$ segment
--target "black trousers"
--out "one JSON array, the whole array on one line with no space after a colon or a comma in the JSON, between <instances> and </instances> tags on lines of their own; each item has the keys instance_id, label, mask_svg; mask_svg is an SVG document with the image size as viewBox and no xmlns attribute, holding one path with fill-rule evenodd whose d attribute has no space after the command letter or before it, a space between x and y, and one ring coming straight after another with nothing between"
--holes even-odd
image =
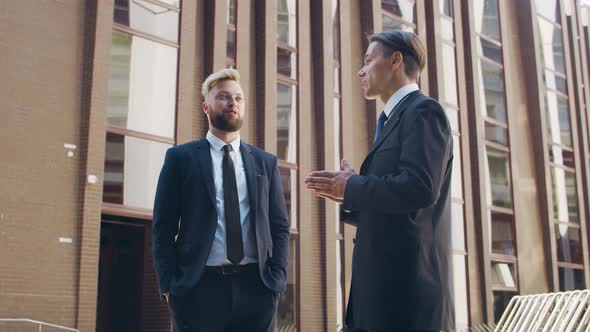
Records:
<instances>
[{"instance_id":1,"label":"black trousers","mask_svg":"<svg viewBox=\"0 0 590 332\"><path fill-rule=\"evenodd\" d=\"M276 313L278 301L278 294L268 289L263 283L259 274L257 264L251 264L237 274L224 275L217 272L205 271L196 288L182 296L171 295L169 305L173 319L175 332L231 332L235 331L270 332L274 331Z\"/></svg>"}]
</instances>

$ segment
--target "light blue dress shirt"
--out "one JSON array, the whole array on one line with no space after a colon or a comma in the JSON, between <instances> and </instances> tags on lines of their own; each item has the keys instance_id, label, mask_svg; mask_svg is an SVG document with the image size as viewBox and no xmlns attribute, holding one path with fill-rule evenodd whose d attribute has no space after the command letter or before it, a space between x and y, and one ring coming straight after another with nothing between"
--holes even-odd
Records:
<instances>
[{"instance_id":1,"label":"light blue dress shirt","mask_svg":"<svg viewBox=\"0 0 590 332\"><path fill-rule=\"evenodd\" d=\"M209 266L218 266L232 263L227 259L226 232L224 205L222 163L224 154L223 147L227 144L209 131L206 136L206 138L210 144L210 151L212 159L216 199L216 207L218 216L216 232L212 247L206 265ZM239 264L245 264L257 262L257 254L254 230L251 224L250 215L250 205L245 170L240 151L240 136L230 143L233 149L230 153L234 164L240 211L240 218L242 230L242 236L244 247L244 257Z\"/></svg>"}]
</instances>

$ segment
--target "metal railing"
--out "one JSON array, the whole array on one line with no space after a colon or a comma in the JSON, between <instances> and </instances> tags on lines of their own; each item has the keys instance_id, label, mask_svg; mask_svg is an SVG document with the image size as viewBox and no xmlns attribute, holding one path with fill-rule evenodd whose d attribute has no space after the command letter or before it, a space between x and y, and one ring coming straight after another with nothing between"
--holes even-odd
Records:
<instances>
[{"instance_id":1,"label":"metal railing","mask_svg":"<svg viewBox=\"0 0 590 332\"><path fill-rule=\"evenodd\" d=\"M531 332L535 331L552 332L585 332L590 331L590 289L574 291L531 295L516 296L512 298L496 327L495 332L518 332L522 331Z\"/></svg>"},{"instance_id":2,"label":"metal railing","mask_svg":"<svg viewBox=\"0 0 590 332\"><path fill-rule=\"evenodd\" d=\"M22 318L0 318L0 323L4 322L11 323L9 322L22 323L29 323L38 325L38 331L41 332L43 331L43 327L48 327L60 329L65 331L80 332L79 330L62 326L34 320L30 319Z\"/></svg>"}]
</instances>

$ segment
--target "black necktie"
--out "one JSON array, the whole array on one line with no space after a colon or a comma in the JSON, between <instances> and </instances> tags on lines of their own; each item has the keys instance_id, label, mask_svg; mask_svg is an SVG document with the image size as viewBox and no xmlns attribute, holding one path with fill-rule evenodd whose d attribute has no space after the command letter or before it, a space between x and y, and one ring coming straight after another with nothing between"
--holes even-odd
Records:
<instances>
[{"instance_id":1,"label":"black necktie","mask_svg":"<svg viewBox=\"0 0 590 332\"><path fill-rule=\"evenodd\" d=\"M238 265L244 256L240 215L239 202L234 164L230 154L233 149L230 144L224 146L224 155L222 164L223 178L224 206L225 214L227 255L230 262L235 265Z\"/></svg>"},{"instance_id":2,"label":"black necktie","mask_svg":"<svg viewBox=\"0 0 590 332\"><path fill-rule=\"evenodd\" d=\"M375 131L374 142L376 141L380 134L382 130L384 125L388 118L384 111L382 111L377 123L377 126Z\"/></svg>"}]
</instances>

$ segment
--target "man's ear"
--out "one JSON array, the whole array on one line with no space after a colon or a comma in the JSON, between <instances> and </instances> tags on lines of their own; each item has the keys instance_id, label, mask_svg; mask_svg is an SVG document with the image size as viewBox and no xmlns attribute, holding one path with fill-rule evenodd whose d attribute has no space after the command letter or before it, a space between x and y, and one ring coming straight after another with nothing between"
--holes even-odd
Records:
<instances>
[{"instance_id":1,"label":"man's ear","mask_svg":"<svg viewBox=\"0 0 590 332\"><path fill-rule=\"evenodd\" d=\"M202 105L202 109L204 112L204 113L208 114L208 110L209 106L206 101L203 101Z\"/></svg>"}]
</instances>

